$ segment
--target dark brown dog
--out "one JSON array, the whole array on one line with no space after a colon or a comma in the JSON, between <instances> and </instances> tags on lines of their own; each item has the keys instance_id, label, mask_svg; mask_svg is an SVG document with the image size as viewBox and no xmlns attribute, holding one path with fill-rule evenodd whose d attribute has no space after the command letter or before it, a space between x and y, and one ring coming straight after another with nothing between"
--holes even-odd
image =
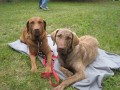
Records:
<instances>
[{"instance_id":1,"label":"dark brown dog","mask_svg":"<svg viewBox=\"0 0 120 90\"><path fill-rule=\"evenodd\" d=\"M46 23L42 18L36 17L32 17L34 18L30 18L27 23L26 26L26 27L23 32L21 36L20 35L20 40L28 45L29 49L30 55L29 54L31 61L31 66L32 66L31 70L32 72L36 72L38 71L37 68L35 58L36 60L36 56L40 50L42 52L46 55L47 59L47 65L45 69L45 72L51 72L51 58L52 60L51 50L48 44L47 39L46 24Z\"/></svg>"},{"instance_id":2,"label":"dark brown dog","mask_svg":"<svg viewBox=\"0 0 120 90\"><path fill-rule=\"evenodd\" d=\"M86 67L95 60L98 50L98 43L97 39L93 37L88 35L80 37L79 39L76 34L73 32L67 29L59 29L55 31L51 34L51 36L53 41L56 42L57 46L58 56L59 54L59 59L58 59L61 66L60 69L67 77L67 79L65 80L59 85L55 88L52 90L62 90L66 87L72 84L85 78L85 74L84 72Z\"/></svg>"}]
</instances>

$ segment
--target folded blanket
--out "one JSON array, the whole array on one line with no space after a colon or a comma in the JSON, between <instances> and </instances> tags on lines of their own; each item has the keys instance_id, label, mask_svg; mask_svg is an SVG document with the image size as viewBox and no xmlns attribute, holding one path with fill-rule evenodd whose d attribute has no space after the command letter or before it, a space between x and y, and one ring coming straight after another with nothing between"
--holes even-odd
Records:
<instances>
[{"instance_id":1,"label":"folded blanket","mask_svg":"<svg viewBox=\"0 0 120 90\"><path fill-rule=\"evenodd\" d=\"M114 75L114 72L110 69L119 69L120 71L120 57L119 55L110 53L105 51L101 49L99 49L99 53L97 57L94 62L87 67L85 72L86 78L86 79L80 81L73 84L72 86L78 89L83 90L101 90L102 88L101 84L103 80L103 78L111 75ZM29 52L28 48L26 44L20 42L20 40L15 40L17 41L8 44L9 46L17 51L20 51L18 52L29 54ZM59 69L60 66L58 61L56 58L54 65L54 69L58 74L59 76L63 81L66 77L65 76ZM53 46L53 41L52 41L50 36L48 36L48 41L49 45L54 53L54 55L57 55L56 45ZM39 56L38 56L41 61L41 63L43 59Z\"/></svg>"}]
</instances>

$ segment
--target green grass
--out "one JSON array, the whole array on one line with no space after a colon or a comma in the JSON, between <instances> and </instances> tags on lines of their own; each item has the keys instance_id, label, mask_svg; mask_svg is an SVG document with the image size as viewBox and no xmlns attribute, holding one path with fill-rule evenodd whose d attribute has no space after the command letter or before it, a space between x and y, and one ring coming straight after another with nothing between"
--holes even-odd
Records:
<instances>
[{"instance_id":1,"label":"green grass","mask_svg":"<svg viewBox=\"0 0 120 90\"><path fill-rule=\"evenodd\" d=\"M31 17L35 16L39 16L45 19L47 23L47 29L48 33L50 33L56 29L59 28L64 28L66 27L77 33L78 36L88 34L92 35L96 37L100 43L100 48L101 48L109 52L115 53L120 55L120 2L111 2L113 1L105 2L83 2L85 3L79 2L49 2L49 11L43 11L38 8L38 2L34 2L28 1L30 2L9 3L0 3L0 90L50 90L50 87L48 81L44 79L40 78L40 74L44 69L38 59L37 60L37 64L39 72L36 74L32 75L30 69L31 68L30 63L29 57L27 55L21 54L15 51L8 46L8 43L12 42L18 39L22 31L23 27L27 26L26 25L27 20ZM120 90L120 73L119 71L115 71L115 75L104 80L105 81L101 84L103 85L103 90ZM71 87L69 87L65 90L75 90Z\"/></svg>"}]
</instances>

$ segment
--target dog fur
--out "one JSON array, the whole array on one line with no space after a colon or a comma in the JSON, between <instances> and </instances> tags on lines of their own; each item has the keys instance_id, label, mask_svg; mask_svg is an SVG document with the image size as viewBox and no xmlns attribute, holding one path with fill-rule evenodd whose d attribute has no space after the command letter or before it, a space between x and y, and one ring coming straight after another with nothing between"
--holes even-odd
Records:
<instances>
[{"instance_id":1,"label":"dog fur","mask_svg":"<svg viewBox=\"0 0 120 90\"><path fill-rule=\"evenodd\" d=\"M33 17L29 19L26 24L26 28L24 28L22 35L20 37L21 42L23 42L28 45L30 54L29 57L30 55L31 65L31 71L34 72L38 72L35 59L36 59L36 57L39 51L43 52L46 56L47 58L47 65L45 69L45 72L51 72L51 61L52 59L51 50L49 46L47 40L48 42L47 38L46 25L46 21L39 17Z\"/></svg>"},{"instance_id":2,"label":"dog fur","mask_svg":"<svg viewBox=\"0 0 120 90\"><path fill-rule=\"evenodd\" d=\"M59 85L52 90L62 90L66 87L72 84L85 78L85 74L84 72L86 67L94 61L98 53L98 48L99 44L96 38L88 35L83 36L79 38L78 37L75 33L70 30L66 28L62 28L64 29L58 29L55 31L51 33L51 36L52 40L56 43L57 47L57 51L59 56L59 59L58 59L61 66L60 69L66 76L67 78Z\"/></svg>"}]
</instances>

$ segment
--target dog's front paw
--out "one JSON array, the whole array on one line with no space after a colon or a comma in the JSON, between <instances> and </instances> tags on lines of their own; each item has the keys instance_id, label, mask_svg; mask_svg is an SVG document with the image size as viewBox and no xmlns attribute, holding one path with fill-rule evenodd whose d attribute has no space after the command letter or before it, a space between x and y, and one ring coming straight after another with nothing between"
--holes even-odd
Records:
<instances>
[{"instance_id":1,"label":"dog's front paw","mask_svg":"<svg viewBox=\"0 0 120 90\"><path fill-rule=\"evenodd\" d=\"M31 71L33 73L37 73L38 72L37 68L32 68Z\"/></svg>"},{"instance_id":2,"label":"dog's front paw","mask_svg":"<svg viewBox=\"0 0 120 90\"><path fill-rule=\"evenodd\" d=\"M46 72L51 73L52 71L51 67L50 66L46 66L45 71Z\"/></svg>"}]
</instances>

